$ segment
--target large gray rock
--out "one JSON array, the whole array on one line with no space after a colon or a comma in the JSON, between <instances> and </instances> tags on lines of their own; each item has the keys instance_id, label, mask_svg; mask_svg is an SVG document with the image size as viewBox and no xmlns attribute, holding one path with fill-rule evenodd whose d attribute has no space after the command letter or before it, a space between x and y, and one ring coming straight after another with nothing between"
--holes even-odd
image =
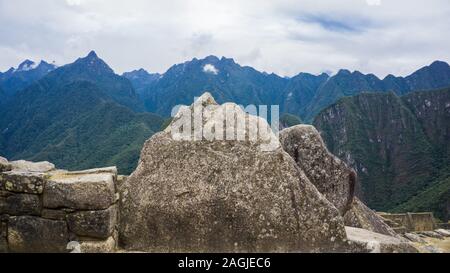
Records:
<instances>
[{"instance_id":1,"label":"large gray rock","mask_svg":"<svg viewBox=\"0 0 450 273\"><path fill-rule=\"evenodd\" d=\"M84 210L97 210L106 209L112 205L116 199L115 194L114 175L110 173L87 174L75 175L68 175L61 172L50 177L45 185L43 196L43 204L45 208L68 208Z\"/></svg>"},{"instance_id":2,"label":"large gray rock","mask_svg":"<svg viewBox=\"0 0 450 273\"><path fill-rule=\"evenodd\" d=\"M66 247L69 240L69 236L66 222L62 221L55 221L32 216L14 216L9 218L8 235L9 251L14 252L67 252Z\"/></svg>"},{"instance_id":3,"label":"large gray rock","mask_svg":"<svg viewBox=\"0 0 450 273\"><path fill-rule=\"evenodd\" d=\"M360 249L355 249L359 252L382 253L417 253L418 251L412 244L398 238L377 233L368 230L352 227L345 227L348 239L351 244L360 246Z\"/></svg>"},{"instance_id":4,"label":"large gray rock","mask_svg":"<svg viewBox=\"0 0 450 273\"><path fill-rule=\"evenodd\" d=\"M10 164L6 158L0 156L0 172L10 171L12 168L11 164Z\"/></svg>"},{"instance_id":5,"label":"large gray rock","mask_svg":"<svg viewBox=\"0 0 450 273\"><path fill-rule=\"evenodd\" d=\"M267 132L268 136L260 137L256 141L220 140L175 140L170 132L172 125L184 117L186 108L178 113L166 131L156 134L145 143L137 169L120 187L121 198L120 219L120 237L123 247L129 250L141 250L159 252L248 252L335 251L345 239L343 220L338 211L312 184L290 156L282 150L274 134L270 130L265 120L246 114L234 104L217 105L209 94L205 94L191 107L208 106L203 118L203 128L216 124L219 114L225 107L229 107L236 118L246 118L249 124L260 124L260 132ZM227 123L226 129L236 129Z\"/></svg>"},{"instance_id":6,"label":"large gray rock","mask_svg":"<svg viewBox=\"0 0 450 273\"><path fill-rule=\"evenodd\" d=\"M346 212L344 217L345 225L358 228L362 228L367 230L382 234L399 238L399 235L389 226L382 220L382 218L364 204L357 198L355 197L350 210Z\"/></svg>"},{"instance_id":7,"label":"large gray rock","mask_svg":"<svg viewBox=\"0 0 450 273\"><path fill-rule=\"evenodd\" d=\"M0 190L4 190L12 192L22 193L41 194L43 191L45 181L48 176L43 173L20 171L13 170L13 171L6 172L0 173Z\"/></svg>"},{"instance_id":8,"label":"large gray rock","mask_svg":"<svg viewBox=\"0 0 450 273\"><path fill-rule=\"evenodd\" d=\"M95 238L105 239L111 236L116 226L117 220L117 210L115 205L105 210L89 211L80 211L72 213L67 216L67 220L69 228L71 231L80 236L85 236Z\"/></svg>"},{"instance_id":9,"label":"large gray rock","mask_svg":"<svg viewBox=\"0 0 450 273\"><path fill-rule=\"evenodd\" d=\"M41 209L41 203L38 195L32 194L21 194L13 193L5 191L0 191L0 214L19 215L40 215Z\"/></svg>"},{"instance_id":10,"label":"large gray rock","mask_svg":"<svg viewBox=\"0 0 450 273\"><path fill-rule=\"evenodd\" d=\"M354 194L354 189L356 181L356 173L342 161L328 151L318 131L312 125L297 125L280 131L280 141L285 151L292 156L297 164L305 173L308 178L327 199L339 209L342 216L346 211L350 209Z\"/></svg>"},{"instance_id":11,"label":"large gray rock","mask_svg":"<svg viewBox=\"0 0 450 273\"><path fill-rule=\"evenodd\" d=\"M17 160L19 161L14 161L10 162L11 166L12 166L12 170L27 172L39 172L43 173L48 172L55 170L55 165L51 163L46 161L40 162L33 162L22 160Z\"/></svg>"}]
</instances>

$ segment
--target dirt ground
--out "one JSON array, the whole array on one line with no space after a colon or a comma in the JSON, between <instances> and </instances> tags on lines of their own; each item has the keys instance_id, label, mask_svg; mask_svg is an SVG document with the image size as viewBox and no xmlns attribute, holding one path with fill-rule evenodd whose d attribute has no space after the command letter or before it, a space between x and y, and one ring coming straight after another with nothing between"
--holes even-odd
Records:
<instances>
[{"instance_id":1,"label":"dirt ground","mask_svg":"<svg viewBox=\"0 0 450 273\"><path fill-rule=\"evenodd\" d=\"M450 237L447 237L443 239L431 238L422 238L426 241L425 245L424 243L414 243L414 244L418 249L421 253L437 253L435 252L444 253L450 253Z\"/></svg>"}]
</instances>

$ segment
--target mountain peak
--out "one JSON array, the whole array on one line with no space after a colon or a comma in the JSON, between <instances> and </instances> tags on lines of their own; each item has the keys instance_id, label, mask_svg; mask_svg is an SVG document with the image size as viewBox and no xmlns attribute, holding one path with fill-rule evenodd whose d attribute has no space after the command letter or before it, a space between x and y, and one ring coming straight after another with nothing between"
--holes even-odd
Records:
<instances>
[{"instance_id":1,"label":"mountain peak","mask_svg":"<svg viewBox=\"0 0 450 273\"><path fill-rule=\"evenodd\" d=\"M416 71L410 75L405 78L410 78L418 75L422 75L424 73L441 73L443 72L447 74L450 68L449 64L443 61L436 60L434 62L427 66L425 66Z\"/></svg>"},{"instance_id":2,"label":"mountain peak","mask_svg":"<svg viewBox=\"0 0 450 273\"><path fill-rule=\"evenodd\" d=\"M114 72L103 60L99 58L95 51L92 50L86 57L82 58L80 58L73 63L75 65L80 66L80 65L84 67L84 69L93 72L98 73L105 72L110 73L114 73Z\"/></svg>"},{"instance_id":3,"label":"mountain peak","mask_svg":"<svg viewBox=\"0 0 450 273\"><path fill-rule=\"evenodd\" d=\"M24 61L19 65L17 70L15 71L27 71L35 68L36 64L32 61L28 59L27 59Z\"/></svg>"},{"instance_id":4,"label":"mountain peak","mask_svg":"<svg viewBox=\"0 0 450 273\"><path fill-rule=\"evenodd\" d=\"M223 56L221 56L223 57L219 60L223 62L235 63L234 59L232 58L227 58Z\"/></svg>"},{"instance_id":5,"label":"mountain peak","mask_svg":"<svg viewBox=\"0 0 450 273\"><path fill-rule=\"evenodd\" d=\"M331 75L331 73L325 72L320 73L322 74L317 75L318 77L325 78L329 78Z\"/></svg>"},{"instance_id":6,"label":"mountain peak","mask_svg":"<svg viewBox=\"0 0 450 273\"><path fill-rule=\"evenodd\" d=\"M4 74L10 74L14 72L15 70L15 68L14 67L10 67L7 71L4 72Z\"/></svg>"},{"instance_id":7,"label":"mountain peak","mask_svg":"<svg viewBox=\"0 0 450 273\"><path fill-rule=\"evenodd\" d=\"M388 74L383 80L394 80L398 78L392 74Z\"/></svg>"},{"instance_id":8,"label":"mountain peak","mask_svg":"<svg viewBox=\"0 0 450 273\"><path fill-rule=\"evenodd\" d=\"M49 72L57 68L58 67L54 64L51 64L43 60L42 59L36 67L36 69L40 69L38 70Z\"/></svg>"},{"instance_id":9,"label":"mountain peak","mask_svg":"<svg viewBox=\"0 0 450 273\"><path fill-rule=\"evenodd\" d=\"M38 66L45 65L50 65L54 66L54 64L51 64L43 60L41 60Z\"/></svg>"},{"instance_id":10,"label":"mountain peak","mask_svg":"<svg viewBox=\"0 0 450 273\"><path fill-rule=\"evenodd\" d=\"M151 76L151 74L146 70L142 68L129 72L132 74L138 75L139 76L143 76L148 77L146 76Z\"/></svg>"},{"instance_id":11,"label":"mountain peak","mask_svg":"<svg viewBox=\"0 0 450 273\"><path fill-rule=\"evenodd\" d=\"M87 58L98 58L98 56L94 50L91 50L87 56Z\"/></svg>"},{"instance_id":12,"label":"mountain peak","mask_svg":"<svg viewBox=\"0 0 450 273\"><path fill-rule=\"evenodd\" d=\"M217 62L221 60L216 56L212 55L211 55L210 55L206 57L202 60L209 62Z\"/></svg>"},{"instance_id":13,"label":"mountain peak","mask_svg":"<svg viewBox=\"0 0 450 273\"><path fill-rule=\"evenodd\" d=\"M345 69L340 69L337 74L338 75L350 75L351 73L349 70Z\"/></svg>"},{"instance_id":14,"label":"mountain peak","mask_svg":"<svg viewBox=\"0 0 450 273\"><path fill-rule=\"evenodd\" d=\"M449 64L443 61L437 60L433 62L430 66L430 67L443 68L448 68L449 66Z\"/></svg>"},{"instance_id":15,"label":"mountain peak","mask_svg":"<svg viewBox=\"0 0 450 273\"><path fill-rule=\"evenodd\" d=\"M127 72L125 72L121 75L129 79L135 79L145 77L149 77L153 76L146 70L142 68ZM157 74L156 72L155 74Z\"/></svg>"}]
</instances>

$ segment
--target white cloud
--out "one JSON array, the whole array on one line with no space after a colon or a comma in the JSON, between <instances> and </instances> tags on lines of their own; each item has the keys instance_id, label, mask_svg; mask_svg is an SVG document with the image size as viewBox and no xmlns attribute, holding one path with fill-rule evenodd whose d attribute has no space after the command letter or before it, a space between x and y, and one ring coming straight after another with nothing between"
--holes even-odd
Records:
<instances>
[{"instance_id":1,"label":"white cloud","mask_svg":"<svg viewBox=\"0 0 450 273\"><path fill-rule=\"evenodd\" d=\"M67 4L70 6L77 6L81 5L81 0L66 0Z\"/></svg>"},{"instance_id":2,"label":"white cloud","mask_svg":"<svg viewBox=\"0 0 450 273\"><path fill-rule=\"evenodd\" d=\"M336 72L340 67L384 76L389 73L404 75L437 59L450 62L450 36L446 35L450 21L448 0L401 0L391 1L369 0L281 0L275 1L243 0L131 0L127 1L113 0L42 0L38 1L20 0L0 0L0 70L6 70L27 58L53 60L60 64L70 62L93 49L118 72L127 71L142 67L152 72L165 72L170 66L196 57L202 58L211 54L233 58L242 65L250 65L259 70L290 76L302 71L314 73L325 71Z\"/></svg>"},{"instance_id":3,"label":"white cloud","mask_svg":"<svg viewBox=\"0 0 450 273\"><path fill-rule=\"evenodd\" d=\"M377 6L381 5L381 0L366 0L366 1L368 5Z\"/></svg>"},{"instance_id":4,"label":"white cloud","mask_svg":"<svg viewBox=\"0 0 450 273\"><path fill-rule=\"evenodd\" d=\"M203 71L206 73L210 73L216 75L220 72L219 71L214 65L211 64L207 64L203 66Z\"/></svg>"}]
</instances>

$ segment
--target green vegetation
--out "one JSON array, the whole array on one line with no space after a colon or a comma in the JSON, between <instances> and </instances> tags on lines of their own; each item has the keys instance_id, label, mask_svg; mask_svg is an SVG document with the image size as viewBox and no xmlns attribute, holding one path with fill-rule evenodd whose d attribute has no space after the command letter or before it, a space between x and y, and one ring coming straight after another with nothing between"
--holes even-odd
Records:
<instances>
[{"instance_id":1,"label":"green vegetation","mask_svg":"<svg viewBox=\"0 0 450 273\"><path fill-rule=\"evenodd\" d=\"M358 193L371 208L381 211L430 210L443 219L448 219L448 212L446 208L448 199L449 153L449 131L448 112L446 104L450 98L450 88L440 90L411 93L402 97L396 95L392 93L366 93L356 96L343 98L335 104L324 110L316 117L314 124L321 132L328 147L331 151L353 166L358 172L360 186Z\"/></svg>"},{"instance_id":2,"label":"green vegetation","mask_svg":"<svg viewBox=\"0 0 450 273\"><path fill-rule=\"evenodd\" d=\"M161 117L148 113L136 114L129 109L111 102L109 102L96 106L94 110L70 123L62 122L55 123L41 134L35 143L45 143L45 145L31 145L24 153L16 154L15 158L26 158L34 161L47 160L55 163L59 166L70 169L81 169L117 165L120 174L130 174L135 168L144 142L159 129L163 121Z\"/></svg>"},{"instance_id":3,"label":"green vegetation","mask_svg":"<svg viewBox=\"0 0 450 273\"><path fill-rule=\"evenodd\" d=\"M128 80L116 75L99 59L92 52L88 57L78 60L74 63L55 70L29 87L17 93L13 101L0 109L0 154L10 159L26 159L36 161L47 160L56 164L58 168L75 169L81 169L113 165L117 165L120 173L129 174L136 167L143 142L160 129L164 119L156 115L148 113L137 113L133 111L139 108L134 90Z\"/></svg>"},{"instance_id":4,"label":"green vegetation","mask_svg":"<svg viewBox=\"0 0 450 273\"><path fill-rule=\"evenodd\" d=\"M293 126L300 124L302 124L302 121L298 116L286 113L280 117L280 124L285 128Z\"/></svg>"},{"instance_id":5,"label":"green vegetation","mask_svg":"<svg viewBox=\"0 0 450 273\"><path fill-rule=\"evenodd\" d=\"M431 186L420 192L414 196L409 200L396 207L395 207L390 211L394 212L414 212L433 211L436 218L444 220L448 220L448 209L450 206L450 170L447 170L443 176L438 178L433 182Z\"/></svg>"}]
</instances>

